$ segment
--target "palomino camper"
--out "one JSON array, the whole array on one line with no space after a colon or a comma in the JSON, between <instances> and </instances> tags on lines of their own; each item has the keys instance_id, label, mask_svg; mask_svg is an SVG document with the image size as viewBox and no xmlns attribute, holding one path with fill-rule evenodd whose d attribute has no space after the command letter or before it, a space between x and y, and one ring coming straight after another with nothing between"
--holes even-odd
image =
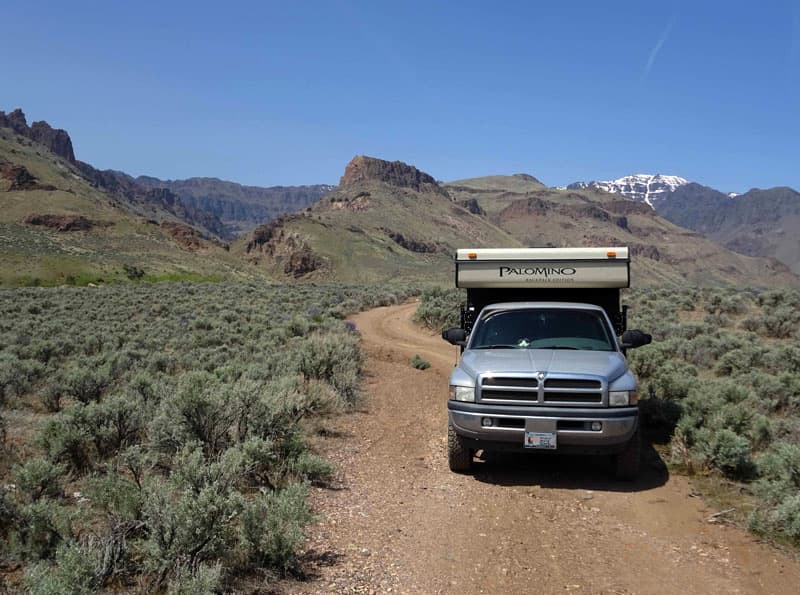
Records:
<instances>
[{"instance_id":1,"label":"palomino camper","mask_svg":"<svg viewBox=\"0 0 800 595\"><path fill-rule=\"evenodd\" d=\"M630 259L627 247L600 248L460 249L456 256L456 286L467 290L467 302L462 306L460 327L444 330L443 338L462 348L462 356L450 379L448 455L451 470L467 471L477 450L523 450L615 455L616 476L628 480L638 475L640 452L636 379L626 365L625 350L648 344L651 336L636 330L627 330L627 309L620 305L620 291L630 284Z\"/></svg>"}]
</instances>

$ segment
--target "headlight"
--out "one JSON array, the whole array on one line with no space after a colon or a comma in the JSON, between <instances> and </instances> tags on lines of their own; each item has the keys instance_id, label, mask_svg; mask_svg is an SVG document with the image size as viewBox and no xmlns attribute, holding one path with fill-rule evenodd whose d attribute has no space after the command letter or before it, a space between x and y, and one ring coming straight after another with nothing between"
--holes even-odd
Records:
<instances>
[{"instance_id":1,"label":"headlight","mask_svg":"<svg viewBox=\"0 0 800 595\"><path fill-rule=\"evenodd\" d=\"M638 396L636 391L609 391L609 406L613 407L628 406L636 405L638 401Z\"/></svg>"},{"instance_id":2,"label":"headlight","mask_svg":"<svg viewBox=\"0 0 800 595\"><path fill-rule=\"evenodd\" d=\"M453 400L467 402L475 402L475 391L474 387L450 386L450 399Z\"/></svg>"}]
</instances>

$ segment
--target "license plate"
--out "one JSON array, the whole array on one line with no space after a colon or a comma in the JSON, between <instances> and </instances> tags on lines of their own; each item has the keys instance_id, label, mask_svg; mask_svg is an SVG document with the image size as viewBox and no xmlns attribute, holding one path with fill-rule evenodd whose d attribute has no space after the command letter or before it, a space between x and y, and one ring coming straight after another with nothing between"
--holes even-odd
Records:
<instances>
[{"instance_id":1,"label":"license plate","mask_svg":"<svg viewBox=\"0 0 800 595\"><path fill-rule=\"evenodd\" d=\"M524 443L525 448L542 449L557 449L557 434L555 433L526 431Z\"/></svg>"}]
</instances>

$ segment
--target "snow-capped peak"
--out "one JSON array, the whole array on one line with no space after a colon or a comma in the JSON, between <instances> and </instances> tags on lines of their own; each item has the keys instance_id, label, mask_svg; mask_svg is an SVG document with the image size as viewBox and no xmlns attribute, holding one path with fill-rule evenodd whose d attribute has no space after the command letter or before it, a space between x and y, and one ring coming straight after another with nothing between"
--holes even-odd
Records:
<instances>
[{"instance_id":1,"label":"snow-capped peak","mask_svg":"<svg viewBox=\"0 0 800 595\"><path fill-rule=\"evenodd\" d=\"M658 174L634 174L614 180L608 181L577 182L568 186L573 189L595 188L609 192L621 194L629 198L643 202L653 207L656 202L679 187L691 183L687 180L678 176Z\"/></svg>"}]
</instances>

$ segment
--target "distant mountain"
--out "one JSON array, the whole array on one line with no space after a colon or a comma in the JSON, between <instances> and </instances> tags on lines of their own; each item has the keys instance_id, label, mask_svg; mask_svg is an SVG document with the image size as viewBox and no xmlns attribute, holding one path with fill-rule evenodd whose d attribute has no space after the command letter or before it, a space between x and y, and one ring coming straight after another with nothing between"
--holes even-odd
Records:
<instances>
[{"instance_id":1,"label":"distant mountain","mask_svg":"<svg viewBox=\"0 0 800 595\"><path fill-rule=\"evenodd\" d=\"M286 216L258 228L232 245L231 252L280 277L353 282L376 282L392 280L427 281L445 281L452 276L452 258L456 248L469 245L492 246L522 246L515 238L454 201L446 189L431 176L410 165L397 161L392 162L358 155L346 167L337 189L300 213Z\"/></svg>"},{"instance_id":2,"label":"distant mountain","mask_svg":"<svg viewBox=\"0 0 800 595\"><path fill-rule=\"evenodd\" d=\"M696 232L675 225L658 215L656 209L750 254L769 253L790 261L800 255L798 193L788 188L749 192L734 198L699 185L652 175L642 190L632 181L616 186L621 190L639 193L640 203L594 185L566 190L550 189L529 174L472 178L444 184L412 165L357 155L346 167L337 189L314 185L303 189L259 189L207 178L162 182L153 178L134 178L120 171L100 170L75 159L69 135L41 121L29 126L22 111L3 113L0 129L0 284L104 282L140 278L245 278L302 279L362 283L394 280L451 282L453 254L458 247L581 246L628 245L633 253L633 278L635 285L692 284L727 284L762 287L800 284L800 279L777 260L733 253ZM283 214L250 230L229 245L220 241L232 232L214 211L244 228L262 215L273 217L282 207L304 205L299 212ZM277 201L267 204L267 191L276 191ZM323 194L315 203L306 203L314 198L305 191Z\"/></svg>"},{"instance_id":3,"label":"distant mountain","mask_svg":"<svg viewBox=\"0 0 800 595\"><path fill-rule=\"evenodd\" d=\"M228 241L235 237L234 231L227 226L214 214L188 204L169 188L143 185L126 173L113 170L98 170L85 162L77 161L76 166L83 176L95 186L110 193L128 205L133 211L146 216L157 216L156 210L163 210L171 214L181 221L199 229L206 236Z\"/></svg>"},{"instance_id":4,"label":"distant mountain","mask_svg":"<svg viewBox=\"0 0 800 595\"><path fill-rule=\"evenodd\" d=\"M754 256L769 256L777 258L796 273L800 273L800 193L788 187L778 187L766 190L754 189L740 195L732 196L695 184L691 184L675 190L669 197L655 205L658 213L676 224L697 231L737 252Z\"/></svg>"},{"instance_id":5,"label":"distant mountain","mask_svg":"<svg viewBox=\"0 0 800 595\"><path fill-rule=\"evenodd\" d=\"M609 181L575 182L566 187L571 190L596 189L623 195L628 198L642 202L654 207L659 202L680 187L690 183L688 180L677 176L657 174L635 174Z\"/></svg>"},{"instance_id":6,"label":"distant mountain","mask_svg":"<svg viewBox=\"0 0 800 595\"><path fill-rule=\"evenodd\" d=\"M268 222L282 215L302 210L337 188L334 186L321 184L315 185L260 187L243 185L214 178L196 177L183 180L161 180L153 177L141 176L134 180L139 185L149 188L166 188L175 193L187 207L210 214L219 219L232 232L237 234L249 231L258 225Z\"/></svg>"},{"instance_id":7,"label":"distant mountain","mask_svg":"<svg viewBox=\"0 0 800 595\"><path fill-rule=\"evenodd\" d=\"M76 167L80 174L96 187L112 194L137 214L158 219L158 212L166 211L179 220L198 229L203 235L227 241L263 223L268 222L284 214L302 210L336 188L328 185L257 187L243 185L214 178L192 178L184 180L162 180L147 176L133 177L118 170L99 170L87 163L76 160L70 136L65 130L52 128L46 121L35 122L29 126L25 115L20 108L8 113L0 111L0 128L6 128L23 137L41 145Z\"/></svg>"},{"instance_id":8,"label":"distant mountain","mask_svg":"<svg viewBox=\"0 0 800 595\"><path fill-rule=\"evenodd\" d=\"M42 134L53 129L44 123L28 127L23 114L18 110L12 118L13 126L0 126L0 285L76 284L105 283L133 279L212 279L226 276L247 277L265 276L229 253L226 245L216 240L206 228L211 222L203 221L204 226L191 226L186 223L188 214L175 195L165 189L147 189L129 185L125 175L118 172L101 172L74 159L68 134Z\"/></svg>"},{"instance_id":9,"label":"distant mountain","mask_svg":"<svg viewBox=\"0 0 800 595\"><path fill-rule=\"evenodd\" d=\"M458 247L577 246L627 245L632 249L634 282L639 285L684 284L730 284L760 286L800 283L785 266L775 260L749 257L731 252L696 233L676 226L660 217L650 206L593 188L578 190L549 189L530 176L490 176L442 184L411 165L358 156L347 165L338 190L301 213L259 227L245 240L238 241L231 250L274 274L292 278L331 279L354 282L399 279L427 279L445 282L452 276L452 256Z\"/></svg>"},{"instance_id":10,"label":"distant mountain","mask_svg":"<svg viewBox=\"0 0 800 595\"><path fill-rule=\"evenodd\" d=\"M457 188L467 192L470 190L478 190L485 191L499 188L516 192L521 192L545 189L547 187L535 177L524 173L509 175L488 176L452 181L446 185L451 188Z\"/></svg>"},{"instance_id":11,"label":"distant mountain","mask_svg":"<svg viewBox=\"0 0 800 595\"><path fill-rule=\"evenodd\" d=\"M455 200L474 199L486 218L527 246L594 246L625 245L631 248L633 282L637 285L684 284L705 285L709 284L770 285L774 282L796 284L796 277L792 276L785 265L773 259L748 257L728 250L699 234L677 226L659 216L654 209L644 203L593 187L578 189L546 189L523 192L514 192L515 179L507 177L508 185L504 188L496 179L492 182L493 190L475 190L487 186L480 178L475 181L471 190L463 188L463 182L444 186Z\"/></svg>"},{"instance_id":12,"label":"distant mountain","mask_svg":"<svg viewBox=\"0 0 800 595\"><path fill-rule=\"evenodd\" d=\"M800 194L791 188L779 187L766 190L753 189L743 194L721 192L713 188L692 182L676 176L638 174L606 182L578 182L568 185L568 189L595 189L617 194L649 204L661 216L675 224L700 233L733 251L752 256L774 257L785 264L796 273L800 273Z\"/></svg>"}]
</instances>

